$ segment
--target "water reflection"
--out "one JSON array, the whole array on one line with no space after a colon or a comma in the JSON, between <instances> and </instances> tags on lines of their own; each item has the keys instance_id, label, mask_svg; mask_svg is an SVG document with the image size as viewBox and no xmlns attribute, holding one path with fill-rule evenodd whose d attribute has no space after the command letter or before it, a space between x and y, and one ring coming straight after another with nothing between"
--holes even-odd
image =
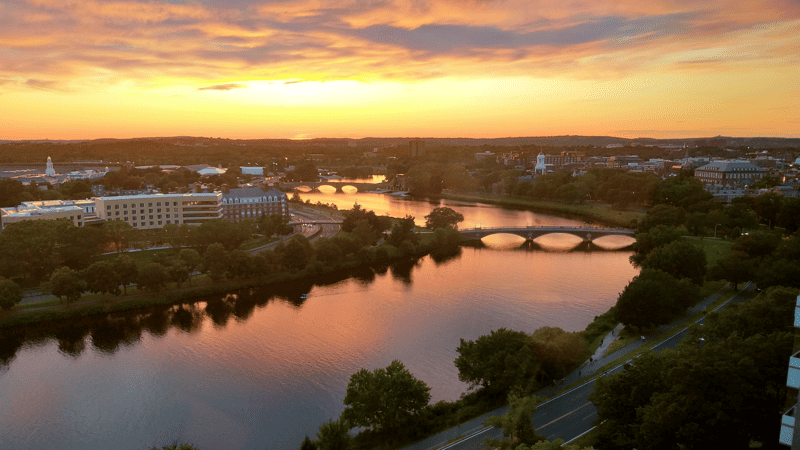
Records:
<instances>
[{"instance_id":1,"label":"water reflection","mask_svg":"<svg viewBox=\"0 0 800 450\"><path fill-rule=\"evenodd\" d=\"M409 287L413 284L413 271L420 266L422 258L411 257L388 264L360 267L349 271L318 277L312 282L307 280L244 290L201 298L197 303L155 307L143 311L109 314L102 317L84 318L72 323L45 324L35 328L13 328L0 331L0 370L11 363L19 349L35 342L43 346L51 339L57 341L59 352L75 359L86 350L86 338L90 337L92 346L100 352L110 355L118 351L120 347L131 346L141 341L143 331L156 338L165 336L171 328L183 333L194 334L200 331L207 317L215 329L225 329L232 317L237 323L246 322L258 308L262 308L275 301L281 301L300 310L314 286L331 286L349 279L356 281L359 286L367 287L376 281L376 276L390 273L391 278ZM543 247L536 241L528 241L513 235L496 235L470 243L469 247L500 251L551 252L560 252L563 247L554 249ZM463 252L461 247L431 251L430 258L436 266L445 266L461 258ZM590 242L585 242L566 250L572 252L603 252L626 251L617 249L605 249Z\"/></svg>"}]
</instances>

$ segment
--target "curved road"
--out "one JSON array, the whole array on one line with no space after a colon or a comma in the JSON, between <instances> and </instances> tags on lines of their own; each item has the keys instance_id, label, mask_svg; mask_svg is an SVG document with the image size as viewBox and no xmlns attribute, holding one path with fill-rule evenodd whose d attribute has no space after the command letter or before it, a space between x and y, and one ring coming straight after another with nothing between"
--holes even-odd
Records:
<instances>
[{"instance_id":1,"label":"curved road","mask_svg":"<svg viewBox=\"0 0 800 450\"><path fill-rule=\"evenodd\" d=\"M538 409L532 417L534 428L549 440L562 439L567 443L585 434L595 427L591 424L598 418L596 408L587 398L593 391L596 378L592 379L539 405ZM406 450L427 450L435 448L441 450L485 450L484 438L503 439L502 429L482 425L488 416L502 415L508 407L504 407L449 430L438 434L406 448ZM591 366L599 368L627 353L651 342L647 340L635 342L588 366L584 365L581 369L585 375L595 374ZM688 325L672 336L651 346L650 349L657 352L669 348L674 348L687 335ZM723 309L729 302L744 302L754 297L754 287L750 282L738 293L715 310ZM687 315L692 315L702 310L722 294L721 290L692 308ZM623 365L633 360L629 359L599 376L616 373L623 370ZM558 386L544 389L536 394L542 396L552 395ZM564 380L568 384L580 377L580 373L573 373ZM677 325L673 323L662 327L658 334ZM460 440L447 445L443 443L460 436L465 436ZM701 317L695 323L703 324L706 317Z\"/></svg>"}]
</instances>

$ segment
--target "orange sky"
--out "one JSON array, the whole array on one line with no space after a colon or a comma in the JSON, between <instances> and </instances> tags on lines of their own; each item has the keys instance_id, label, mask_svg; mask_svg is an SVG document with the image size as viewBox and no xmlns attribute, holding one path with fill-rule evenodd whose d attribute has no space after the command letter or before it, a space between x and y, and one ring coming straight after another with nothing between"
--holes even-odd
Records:
<instances>
[{"instance_id":1,"label":"orange sky","mask_svg":"<svg viewBox=\"0 0 800 450\"><path fill-rule=\"evenodd\" d=\"M239 138L343 137L385 136L490 137L576 134L632 137L759 136L800 137L800 0L653 0L570 0L225 0L164 1L110 0L6 0L0 3L0 139L63 139L187 135Z\"/></svg>"}]
</instances>

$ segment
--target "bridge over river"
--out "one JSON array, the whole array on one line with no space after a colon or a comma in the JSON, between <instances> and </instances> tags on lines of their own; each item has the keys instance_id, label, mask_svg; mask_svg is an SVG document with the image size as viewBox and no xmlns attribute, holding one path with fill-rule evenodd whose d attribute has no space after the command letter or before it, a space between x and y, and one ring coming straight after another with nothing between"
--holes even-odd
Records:
<instances>
[{"instance_id":1,"label":"bridge over river","mask_svg":"<svg viewBox=\"0 0 800 450\"><path fill-rule=\"evenodd\" d=\"M388 183L365 183L342 181L336 181L325 180L317 182L284 182L279 184L282 189L297 190L302 190L302 188L310 189L312 191L318 191L320 186L329 186L335 188L337 192L343 192L343 188L348 186L355 188L360 192L374 191L378 190L385 191L394 191L393 187Z\"/></svg>"},{"instance_id":2,"label":"bridge over river","mask_svg":"<svg viewBox=\"0 0 800 450\"><path fill-rule=\"evenodd\" d=\"M524 238L527 240L533 240L541 236L552 234L568 234L576 236L580 238L585 242L590 242L597 238L614 235L627 236L633 237L635 232L633 229L619 228L577 227L565 227L547 226L545 227L507 227L463 229L459 230L462 235L467 238L480 239L487 236L495 234L513 234Z\"/></svg>"}]
</instances>

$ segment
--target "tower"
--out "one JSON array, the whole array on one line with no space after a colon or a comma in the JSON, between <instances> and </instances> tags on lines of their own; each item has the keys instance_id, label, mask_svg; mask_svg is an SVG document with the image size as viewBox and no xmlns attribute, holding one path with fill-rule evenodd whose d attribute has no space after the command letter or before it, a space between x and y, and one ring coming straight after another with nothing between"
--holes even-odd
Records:
<instances>
[{"instance_id":1,"label":"tower","mask_svg":"<svg viewBox=\"0 0 800 450\"><path fill-rule=\"evenodd\" d=\"M55 172L51 158L51 157L48 156L47 161L47 163L45 175L48 177L53 177L55 176Z\"/></svg>"},{"instance_id":2,"label":"tower","mask_svg":"<svg viewBox=\"0 0 800 450\"><path fill-rule=\"evenodd\" d=\"M542 175L546 173L545 155L544 155L541 151L537 157L537 163L534 170L535 173L541 173Z\"/></svg>"}]
</instances>

